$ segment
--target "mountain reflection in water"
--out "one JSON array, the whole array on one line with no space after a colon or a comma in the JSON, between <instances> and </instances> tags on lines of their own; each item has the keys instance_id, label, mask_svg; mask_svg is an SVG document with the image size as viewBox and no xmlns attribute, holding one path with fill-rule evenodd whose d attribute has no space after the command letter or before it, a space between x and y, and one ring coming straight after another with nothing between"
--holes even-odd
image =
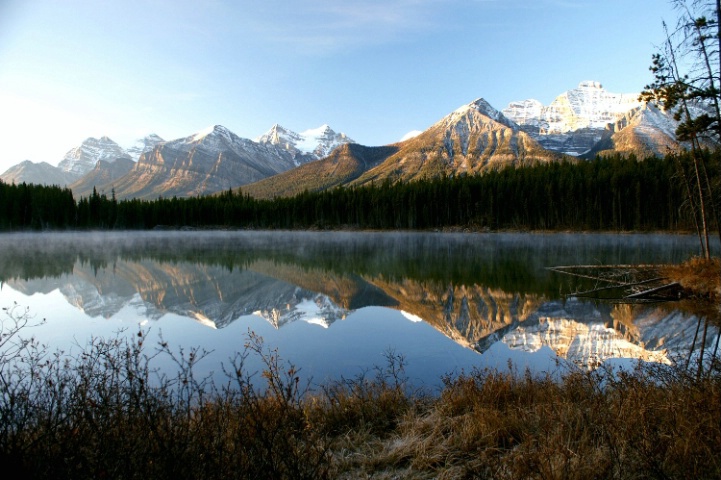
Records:
<instances>
[{"instance_id":1,"label":"mountain reflection in water","mask_svg":"<svg viewBox=\"0 0 721 480\"><path fill-rule=\"evenodd\" d=\"M204 232L156 232L144 234L90 233L17 234L0 236L0 280L4 286L28 296L59 291L67 302L91 317L111 319L125 308L142 308L145 319L158 320L169 313L190 318L210 327L224 329L243 316L259 315L277 330L302 321L332 329L336 322L365 307L384 307L402 312L406 318L422 320L458 344L480 353L489 352L499 341L511 350L533 352L549 347L560 358L591 367L611 358L630 358L665 363L690 354L697 325L696 319L667 305L645 306L599 304L563 296L583 286L545 269L550 265L580 263L665 263L684 260L694 253L695 239L684 236L623 235L376 233ZM720 332L713 325L704 340L710 350ZM40 315L51 318L51 311Z\"/></svg>"}]
</instances>

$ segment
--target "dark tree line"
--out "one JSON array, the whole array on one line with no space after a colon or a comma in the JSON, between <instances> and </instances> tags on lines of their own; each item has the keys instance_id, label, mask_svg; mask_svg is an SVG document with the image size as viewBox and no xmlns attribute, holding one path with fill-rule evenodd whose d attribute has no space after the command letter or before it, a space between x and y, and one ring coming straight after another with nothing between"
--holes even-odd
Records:
<instances>
[{"instance_id":1,"label":"dark tree line","mask_svg":"<svg viewBox=\"0 0 721 480\"><path fill-rule=\"evenodd\" d=\"M0 229L150 229L160 225L172 227L217 227L275 229L321 229L344 228L377 229L435 229L449 227L469 227L478 229L581 230L597 231L664 230L671 231L694 230L693 220L682 183L677 177L678 163L690 161L685 155L673 157L644 159L615 157L577 163L558 163L521 168L510 168L475 176L462 176L393 184L389 182L366 187L340 188L322 192L306 192L294 197L260 200L229 191L215 196L187 198L160 198L150 201L133 199L123 200L95 191L88 197L74 201L69 189L57 187L0 184ZM717 172L710 172L714 182L719 178Z\"/></svg>"},{"instance_id":2,"label":"dark tree line","mask_svg":"<svg viewBox=\"0 0 721 480\"><path fill-rule=\"evenodd\" d=\"M23 183L18 185L4 183L0 180L0 230L55 229L73 228L76 224L76 203L73 198L72 192L68 189L55 186L36 185Z\"/></svg>"}]
</instances>

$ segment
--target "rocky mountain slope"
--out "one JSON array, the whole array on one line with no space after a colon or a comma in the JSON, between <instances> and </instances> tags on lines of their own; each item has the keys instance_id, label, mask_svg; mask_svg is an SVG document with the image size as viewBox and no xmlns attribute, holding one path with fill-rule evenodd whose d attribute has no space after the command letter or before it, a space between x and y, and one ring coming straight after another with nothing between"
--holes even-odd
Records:
<instances>
[{"instance_id":1,"label":"rocky mountain slope","mask_svg":"<svg viewBox=\"0 0 721 480\"><path fill-rule=\"evenodd\" d=\"M130 171L101 184L94 183L90 178L74 184L73 192L78 196L87 196L95 188L106 193L114 190L117 198L138 198L153 199L159 196L172 196L185 197L210 194L236 187L267 178L316 160L320 155L336 145L352 141L344 134L338 134L326 126L299 135L276 125L256 141L240 137L223 126L217 125L190 136L170 141L152 143L153 139L145 142L144 151Z\"/></svg>"},{"instance_id":2,"label":"rocky mountain slope","mask_svg":"<svg viewBox=\"0 0 721 480\"><path fill-rule=\"evenodd\" d=\"M26 161L12 167L0 175L0 180L7 183L28 183L66 186L79 181L86 175L93 172L98 162L102 161L106 164L110 164L119 159L131 160L130 154L108 137L95 138L90 137L77 146L68 151L56 167L44 162L37 163Z\"/></svg>"},{"instance_id":3,"label":"rocky mountain slope","mask_svg":"<svg viewBox=\"0 0 721 480\"><path fill-rule=\"evenodd\" d=\"M256 198L263 198L286 197L296 195L306 190L312 192L325 190L341 185L348 184L398 151L398 147L393 145L384 147L367 147L356 144L347 144L339 147L325 158L313 163L309 163L288 171L242 187L239 190Z\"/></svg>"},{"instance_id":4,"label":"rocky mountain slope","mask_svg":"<svg viewBox=\"0 0 721 480\"><path fill-rule=\"evenodd\" d=\"M224 127L217 125L190 136L156 145L153 150L142 155L131 172L111 184L119 197L156 198L161 195L184 197L202 195L216 192L271 176L295 167L295 156L287 150L268 144L259 144L247 139L242 139Z\"/></svg>"},{"instance_id":5,"label":"rocky mountain slope","mask_svg":"<svg viewBox=\"0 0 721 480\"><path fill-rule=\"evenodd\" d=\"M347 135L335 132L327 125L305 131L299 134L276 125L255 141L242 139L222 126L215 126L187 137L167 142L154 133L136 141L127 151L107 137L90 138L68 152L57 167L44 163L23 162L7 170L0 178L4 182L70 185L76 197L89 195L93 189L108 194L114 189L119 198L128 197L156 198L159 194L185 196L211 193L257 180L300 166L326 156L338 146L354 142Z\"/></svg>"},{"instance_id":6,"label":"rocky mountain slope","mask_svg":"<svg viewBox=\"0 0 721 480\"><path fill-rule=\"evenodd\" d=\"M522 166L561 160L564 156L547 150L482 98L457 109L422 133L397 145L398 151L380 164L361 175L351 184L362 185L387 179L409 181L443 175L453 176L459 174L476 173L511 166Z\"/></svg>"},{"instance_id":7,"label":"rocky mountain slope","mask_svg":"<svg viewBox=\"0 0 721 480\"><path fill-rule=\"evenodd\" d=\"M137 141L131 149L125 150L108 137L94 138L88 138L79 145L68 151L57 167L44 162L36 163L29 161L25 161L9 169L0 176L0 180L9 183L29 183L49 185L72 186L75 193L75 185L83 187L82 193L86 194L92 191L93 186L103 187L102 182L107 182L111 178L116 178L118 172L133 164L133 160L137 160L136 154L152 145L162 142L161 138L153 134ZM120 159L124 160L114 167L110 167L115 161ZM109 171L100 174L97 169ZM84 185L90 185L88 190Z\"/></svg>"},{"instance_id":8,"label":"rocky mountain slope","mask_svg":"<svg viewBox=\"0 0 721 480\"><path fill-rule=\"evenodd\" d=\"M677 151L683 147L676 139L675 132L678 123L667 114L654 105L650 104L634 108L618 118L614 123L608 125L601 138L585 155L589 157L614 153L633 154L640 158L648 156L661 156L673 151Z\"/></svg>"},{"instance_id":9,"label":"rocky mountain slope","mask_svg":"<svg viewBox=\"0 0 721 480\"><path fill-rule=\"evenodd\" d=\"M239 137L224 127L217 125L206 130L184 138L158 144L152 150L141 155L136 165L128 174L113 182L112 186L119 197L156 198L160 195L184 197L210 194L263 179L293 168L300 162L310 161L313 156L301 156L296 152L269 142L259 143Z\"/></svg>"}]
</instances>

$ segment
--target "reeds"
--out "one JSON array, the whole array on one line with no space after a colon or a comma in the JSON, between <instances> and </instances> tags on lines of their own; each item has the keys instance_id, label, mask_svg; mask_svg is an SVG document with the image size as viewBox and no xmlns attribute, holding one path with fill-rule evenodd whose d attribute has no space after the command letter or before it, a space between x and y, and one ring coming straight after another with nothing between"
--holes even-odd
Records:
<instances>
[{"instance_id":1,"label":"reeds","mask_svg":"<svg viewBox=\"0 0 721 480\"><path fill-rule=\"evenodd\" d=\"M205 478L301 479L306 478L535 478L539 479L646 478L721 478L721 373L716 366L701 377L678 368L639 365L635 371L572 371L560 379L523 373L476 371L444 379L443 391L433 396L410 391L403 374L403 358L389 351L386 365L364 375L320 386L302 385L295 368L263 345L262 340L250 332L244 350L225 366L227 382L219 385L194 375L194 367L205 356L201 350L176 351L166 344L145 346L145 332L109 339L93 339L75 356L48 351L31 341L20 341L27 312L9 309L2 323L0 366L0 461L5 470L24 478ZM168 356L177 368L174 375L163 375L152 367L158 356ZM264 369L258 377L247 371L245 361L251 355L261 357Z\"/></svg>"}]
</instances>

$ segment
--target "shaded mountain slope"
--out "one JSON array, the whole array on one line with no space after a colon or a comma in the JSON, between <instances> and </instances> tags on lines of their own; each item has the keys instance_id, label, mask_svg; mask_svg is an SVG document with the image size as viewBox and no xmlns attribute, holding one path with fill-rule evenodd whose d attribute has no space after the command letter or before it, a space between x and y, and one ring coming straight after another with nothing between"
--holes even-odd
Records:
<instances>
[{"instance_id":1,"label":"shaded mountain slope","mask_svg":"<svg viewBox=\"0 0 721 480\"><path fill-rule=\"evenodd\" d=\"M88 197L92 192L94 187L100 193L106 193L108 196L113 188L112 182L129 173L135 167L135 162L128 158L119 158L113 162L108 162L104 160L99 160L94 169L70 185L70 187L76 197Z\"/></svg>"},{"instance_id":2,"label":"shaded mountain slope","mask_svg":"<svg viewBox=\"0 0 721 480\"><path fill-rule=\"evenodd\" d=\"M321 191L351 182L373 167L379 164L398 151L398 147L394 145L379 147L368 147L357 144L345 144L337 148L327 157L319 161L308 163L297 168L246 186L242 187L241 191L257 198L287 197L299 194L305 191Z\"/></svg>"}]
</instances>

